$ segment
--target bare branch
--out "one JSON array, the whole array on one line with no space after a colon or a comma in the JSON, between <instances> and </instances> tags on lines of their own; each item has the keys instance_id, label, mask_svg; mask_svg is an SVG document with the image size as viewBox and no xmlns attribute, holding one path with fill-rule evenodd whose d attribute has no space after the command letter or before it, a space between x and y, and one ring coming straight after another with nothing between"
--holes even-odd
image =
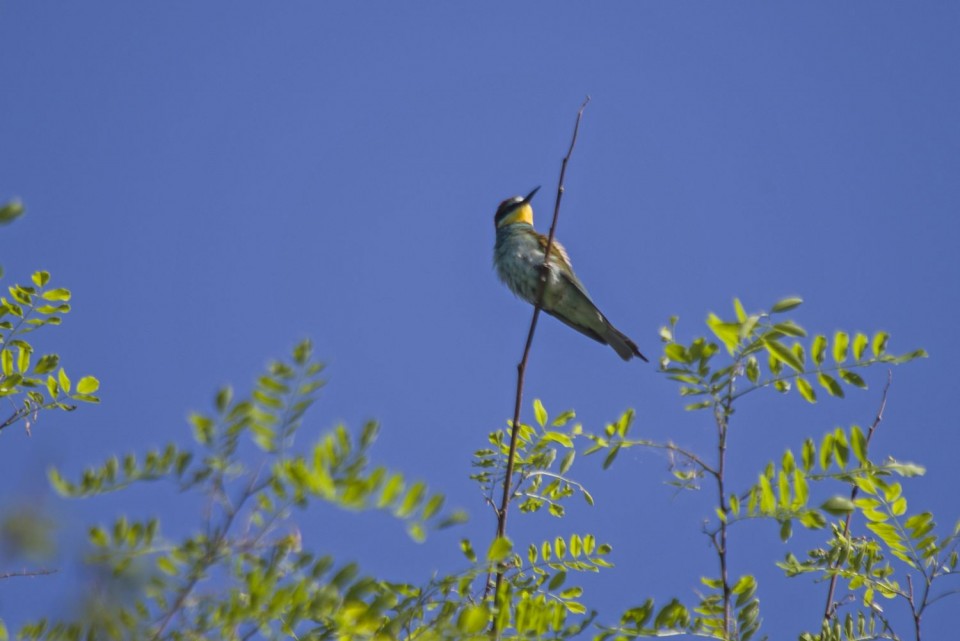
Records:
<instances>
[{"instance_id":1,"label":"bare branch","mask_svg":"<svg viewBox=\"0 0 960 641\"><path fill-rule=\"evenodd\" d=\"M536 304L533 313L521 360L517 367L517 381L513 419L511 426L511 436L501 502L498 511L497 538L505 537L515 459L526 367L532 342L540 312L549 272L548 261L553 244L559 215L561 201L564 191L565 172L576 143L582 115L590 99L588 95L578 110L572 137L567 153L562 161L553 216L544 255L544 263L542 264ZM494 595L496 599L503 577L503 569L497 571ZM491 587L488 579L484 594L486 598Z\"/></svg>"}]
</instances>

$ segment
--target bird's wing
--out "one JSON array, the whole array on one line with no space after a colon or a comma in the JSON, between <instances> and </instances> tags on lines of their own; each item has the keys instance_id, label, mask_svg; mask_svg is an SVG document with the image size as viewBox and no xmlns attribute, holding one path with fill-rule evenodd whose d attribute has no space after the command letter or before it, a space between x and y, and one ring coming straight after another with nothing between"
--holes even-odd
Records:
<instances>
[{"instance_id":1,"label":"bird's wing","mask_svg":"<svg viewBox=\"0 0 960 641\"><path fill-rule=\"evenodd\" d=\"M602 344L607 344L607 341L594 330L590 328L575 322L553 311L544 308L545 312L553 316L577 331L593 339Z\"/></svg>"},{"instance_id":2,"label":"bird's wing","mask_svg":"<svg viewBox=\"0 0 960 641\"><path fill-rule=\"evenodd\" d=\"M560 271L560 279L565 288L564 298L565 302L563 315L554 310L544 309L549 313L569 326L603 344L607 344L607 339L594 327L608 323L606 319L596 306L572 271ZM573 317L578 316L579 320Z\"/></svg>"},{"instance_id":3,"label":"bird's wing","mask_svg":"<svg viewBox=\"0 0 960 641\"><path fill-rule=\"evenodd\" d=\"M589 295L585 287L578 279L573 270L571 261L567 252L561 243L555 238L550 249L551 265L557 266L561 275L585 296L589 299ZM539 242L541 250L545 252L548 239L543 235L538 233L537 238Z\"/></svg>"}]
</instances>

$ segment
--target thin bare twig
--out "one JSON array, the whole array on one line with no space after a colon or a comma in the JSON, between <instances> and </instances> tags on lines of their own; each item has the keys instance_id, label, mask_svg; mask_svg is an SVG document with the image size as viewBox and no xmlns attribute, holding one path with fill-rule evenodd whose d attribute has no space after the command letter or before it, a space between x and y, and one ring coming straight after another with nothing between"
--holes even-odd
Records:
<instances>
[{"instance_id":1,"label":"thin bare twig","mask_svg":"<svg viewBox=\"0 0 960 641\"><path fill-rule=\"evenodd\" d=\"M513 420L511 426L511 435L501 503L497 513L498 518L497 531L497 538L505 537L508 511L511 497L511 489L515 460L517 439L520 425L520 416L526 367L532 342L540 312L549 272L548 261L554 240L564 188L565 172L576 143L581 119L590 98L587 96L578 111L570 144L567 153L562 161L553 216L545 251L544 263L542 264L537 299L521 359L517 367L517 382ZM497 571L494 596L496 601L503 578L503 568ZM490 585L488 580L485 590L485 597L489 591Z\"/></svg>"},{"instance_id":2,"label":"thin bare twig","mask_svg":"<svg viewBox=\"0 0 960 641\"><path fill-rule=\"evenodd\" d=\"M2 573L0 573L0 579L4 579L18 577L33 577L50 575L58 572L60 570L54 569L41 569L37 570L26 570Z\"/></svg>"},{"instance_id":3,"label":"thin bare twig","mask_svg":"<svg viewBox=\"0 0 960 641\"><path fill-rule=\"evenodd\" d=\"M865 450L868 448L873 435L883 419L883 415L887 401L888 393L892 380L892 370L888 370L887 380L882 393L881 402L874 420L867 433L865 444ZM839 576L834 572L830 579L827 598L824 615L824 620L827 621L832 617L836 610L836 605L834 602L835 591ZM846 537L849 533L853 513L851 512L846 515L843 536ZM854 484L851 491L850 500L853 501L857 498L859 490L858 486ZM834 570L838 568L840 562L838 561L831 566Z\"/></svg>"}]
</instances>

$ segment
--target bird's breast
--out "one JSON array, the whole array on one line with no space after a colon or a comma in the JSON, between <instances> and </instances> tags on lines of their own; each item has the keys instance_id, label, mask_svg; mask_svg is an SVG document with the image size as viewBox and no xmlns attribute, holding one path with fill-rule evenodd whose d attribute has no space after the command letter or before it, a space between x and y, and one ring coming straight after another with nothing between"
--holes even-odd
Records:
<instances>
[{"instance_id":1,"label":"bird's breast","mask_svg":"<svg viewBox=\"0 0 960 641\"><path fill-rule=\"evenodd\" d=\"M531 303L535 303L540 275L540 269L544 259L544 253L538 237L532 229L516 228L508 228L498 230L494 254L494 260L500 279L518 296ZM545 303L551 298L550 292L557 287L559 281L556 265L550 264Z\"/></svg>"}]
</instances>

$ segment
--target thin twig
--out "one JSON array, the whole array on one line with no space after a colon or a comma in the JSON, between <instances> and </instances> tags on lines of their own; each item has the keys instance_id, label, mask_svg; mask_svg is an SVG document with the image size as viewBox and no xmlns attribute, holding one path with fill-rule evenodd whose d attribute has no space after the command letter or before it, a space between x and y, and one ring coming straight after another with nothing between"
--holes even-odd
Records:
<instances>
[{"instance_id":1,"label":"thin twig","mask_svg":"<svg viewBox=\"0 0 960 641\"><path fill-rule=\"evenodd\" d=\"M38 570L25 570L17 572L8 572L0 574L0 579L4 579L18 577L33 577L50 575L58 572L60 570L54 569L40 569Z\"/></svg>"},{"instance_id":2,"label":"thin twig","mask_svg":"<svg viewBox=\"0 0 960 641\"><path fill-rule=\"evenodd\" d=\"M888 370L887 380L882 393L881 402L874 420L867 433L865 444L865 451L866 451L875 432L882 421L889 390L892 380L892 370ZM834 602L835 591L839 576L834 571L830 579L827 598L824 615L824 620L827 621L832 617L836 609ZM849 512L846 517L843 534L844 537L848 536L852 519L853 513ZM858 497L859 488L855 483L852 488L850 497L851 503ZM839 566L840 561L837 561L831 565L831 570L836 570Z\"/></svg>"},{"instance_id":3,"label":"thin twig","mask_svg":"<svg viewBox=\"0 0 960 641\"><path fill-rule=\"evenodd\" d=\"M554 239L564 189L565 171L575 146L583 112L590 100L589 95L578 110L571 141L566 155L562 161L553 216L544 255L544 261L542 265L536 303L530 325L521 360L517 367L517 384L515 398L515 403L506 471L503 483L503 492L500 506L498 510L497 538L505 537L508 511L511 495L512 478L514 471L517 439L520 425L520 416L526 367L533 338L540 313L549 273L548 263ZM494 595L495 601L499 592L504 573L501 567L497 572ZM488 594L491 585L488 580L484 595Z\"/></svg>"},{"instance_id":4,"label":"thin twig","mask_svg":"<svg viewBox=\"0 0 960 641\"><path fill-rule=\"evenodd\" d=\"M740 367L735 367L727 385L727 393L724 402L720 405L715 405L715 416L718 432L718 458L715 477L717 485L719 504L719 509L722 515L719 525L719 529L711 538L718 554L721 576L724 619L724 632L725 638L732 638L733 626L732 588L729 580L727 534L729 507L726 496L725 481L727 438L729 423L729 417L733 414L732 407L734 396L735 373Z\"/></svg>"}]
</instances>

